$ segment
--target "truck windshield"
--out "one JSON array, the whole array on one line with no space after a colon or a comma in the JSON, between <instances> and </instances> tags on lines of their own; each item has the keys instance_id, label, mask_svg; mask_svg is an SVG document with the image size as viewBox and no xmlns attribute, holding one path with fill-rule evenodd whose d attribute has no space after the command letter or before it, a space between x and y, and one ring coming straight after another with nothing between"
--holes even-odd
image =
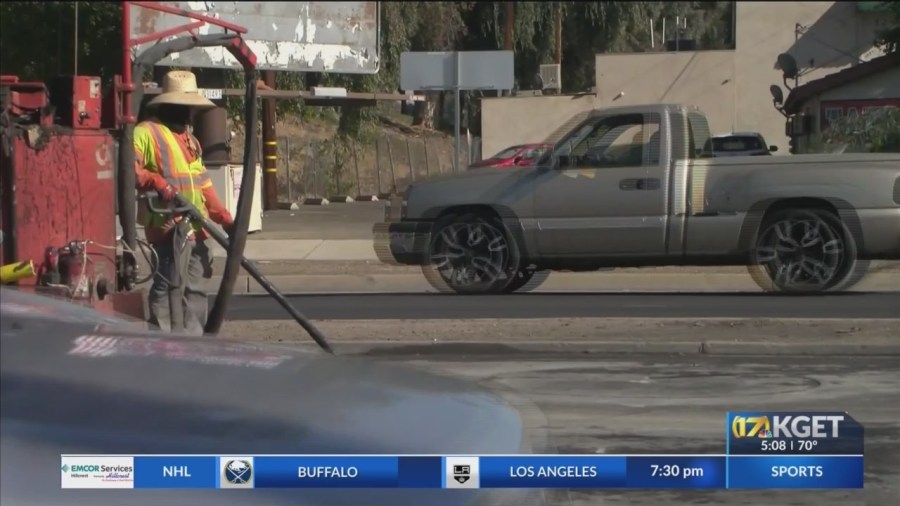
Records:
<instances>
[{"instance_id":1,"label":"truck windshield","mask_svg":"<svg viewBox=\"0 0 900 506\"><path fill-rule=\"evenodd\" d=\"M765 147L759 138L751 136L730 136L726 137L713 138L713 152L731 152L752 151L765 150Z\"/></svg>"}]
</instances>

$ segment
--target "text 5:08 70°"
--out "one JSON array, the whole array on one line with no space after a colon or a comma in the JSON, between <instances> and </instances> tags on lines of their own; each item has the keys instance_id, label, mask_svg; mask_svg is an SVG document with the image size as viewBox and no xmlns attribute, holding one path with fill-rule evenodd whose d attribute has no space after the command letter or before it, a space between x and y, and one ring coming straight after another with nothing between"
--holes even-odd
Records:
<instances>
[{"instance_id":1,"label":"text 5:08 70\u00b0","mask_svg":"<svg viewBox=\"0 0 900 506\"><path fill-rule=\"evenodd\" d=\"M775 452L780 451L810 451L817 446L818 441L812 440L763 440L761 443L761 451L771 451Z\"/></svg>"}]
</instances>

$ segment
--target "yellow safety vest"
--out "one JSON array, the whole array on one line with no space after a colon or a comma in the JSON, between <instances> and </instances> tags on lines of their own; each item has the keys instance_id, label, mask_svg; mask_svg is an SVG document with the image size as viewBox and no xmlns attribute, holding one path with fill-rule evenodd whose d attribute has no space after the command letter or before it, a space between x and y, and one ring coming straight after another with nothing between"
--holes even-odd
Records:
<instances>
[{"instance_id":1,"label":"yellow safety vest","mask_svg":"<svg viewBox=\"0 0 900 506\"><path fill-rule=\"evenodd\" d=\"M160 123L146 121L134 126L134 146L137 157L147 170L160 174L175 188L208 218L203 189L212 187L212 182L202 162L202 153L198 152L196 159L189 163L183 149L175 136L168 127ZM161 227L171 216L151 212L142 205L139 214L139 222L146 227ZM191 226L196 230L201 230L201 225L195 222ZM165 204L155 202L153 207L165 207ZM199 142L193 139L199 151Z\"/></svg>"}]
</instances>

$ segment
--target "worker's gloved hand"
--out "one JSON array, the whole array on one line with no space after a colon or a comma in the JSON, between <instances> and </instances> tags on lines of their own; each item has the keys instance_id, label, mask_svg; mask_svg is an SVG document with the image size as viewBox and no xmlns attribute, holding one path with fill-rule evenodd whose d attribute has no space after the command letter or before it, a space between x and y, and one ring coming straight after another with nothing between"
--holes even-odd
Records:
<instances>
[{"instance_id":1,"label":"worker's gloved hand","mask_svg":"<svg viewBox=\"0 0 900 506\"><path fill-rule=\"evenodd\" d=\"M159 197L164 201L168 202L174 200L177 194L177 190L171 185L167 185L163 190L159 191Z\"/></svg>"},{"instance_id":2,"label":"worker's gloved hand","mask_svg":"<svg viewBox=\"0 0 900 506\"><path fill-rule=\"evenodd\" d=\"M235 223L232 222L224 224L223 223L222 227L225 232L228 236L230 239L233 235L234 231L234 224Z\"/></svg>"}]
</instances>

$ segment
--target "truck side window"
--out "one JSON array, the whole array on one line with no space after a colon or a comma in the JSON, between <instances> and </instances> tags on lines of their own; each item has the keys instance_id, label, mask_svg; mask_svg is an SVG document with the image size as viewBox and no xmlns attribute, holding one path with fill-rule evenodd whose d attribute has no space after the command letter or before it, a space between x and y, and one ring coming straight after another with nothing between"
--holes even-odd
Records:
<instances>
[{"instance_id":1,"label":"truck side window","mask_svg":"<svg viewBox=\"0 0 900 506\"><path fill-rule=\"evenodd\" d=\"M707 119L703 114L695 112L688 112L688 124L692 141L691 158L707 158L712 156L712 138L711 133Z\"/></svg>"},{"instance_id":2,"label":"truck side window","mask_svg":"<svg viewBox=\"0 0 900 506\"><path fill-rule=\"evenodd\" d=\"M604 167L636 167L659 164L660 155L660 118L658 114L630 114L624 115L601 117L594 123L590 132L574 145L569 156L570 166L603 168Z\"/></svg>"}]
</instances>

